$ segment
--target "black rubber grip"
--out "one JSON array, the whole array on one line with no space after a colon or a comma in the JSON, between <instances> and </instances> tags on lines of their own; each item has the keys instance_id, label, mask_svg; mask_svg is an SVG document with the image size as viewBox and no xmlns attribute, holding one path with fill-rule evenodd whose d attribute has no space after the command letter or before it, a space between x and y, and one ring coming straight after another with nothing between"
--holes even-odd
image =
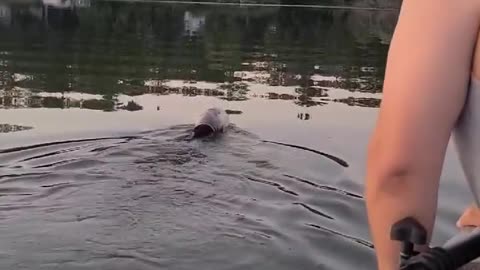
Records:
<instances>
[{"instance_id":1,"label":"black rubber grip","mask_svg":"<svg viewBox=\"0 0 480 270\"><path fill-rule=\"evenodd\" d=\"M459 267L455 267L455 263L450 254L442 248L437 247L425 252L420 254L416 256L412 257L403 264L400 268L402 270L455 270Z\"/></svg>"}]
</instances>

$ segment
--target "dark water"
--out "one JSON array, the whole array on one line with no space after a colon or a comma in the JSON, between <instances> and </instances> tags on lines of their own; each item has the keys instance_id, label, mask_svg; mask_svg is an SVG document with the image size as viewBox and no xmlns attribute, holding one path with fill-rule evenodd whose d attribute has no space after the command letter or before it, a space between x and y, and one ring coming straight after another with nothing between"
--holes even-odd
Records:
<instances>
[{"instance_id":1,"label":"dark water","mask_svg":"<svg viewBox=\"0 0 480 270\"><path fill-rule=\"evenodd\" d=\"M379 106L387 51L398 13L398 4L391 1L323 1L318 5L331 5L337 8L293 7L287 5L310 2L257 1L269 6L242 6L209 4L106 1L0 1L0 265L2 269L373 269L373 251L366 221L363 197L363 183L365 148ZM441 243L455 232L454 223L459 211L469 200L455 156L449 148L442 184L437 232L434 241ZM185 140L197 115L213 105L228 110L232 124L224 136L203 140ZM306 147L302 149L270 143L265 140ZM348 163L346 167L330 159L328 154Z\"/></svg>"}]
</instances>

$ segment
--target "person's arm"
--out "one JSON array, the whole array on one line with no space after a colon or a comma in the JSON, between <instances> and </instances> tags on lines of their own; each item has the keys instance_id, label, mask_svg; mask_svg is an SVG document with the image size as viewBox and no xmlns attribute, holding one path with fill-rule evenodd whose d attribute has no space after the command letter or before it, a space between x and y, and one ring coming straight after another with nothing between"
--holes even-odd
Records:
<instances>
[{"instance_id":1,"label":"person's arm","mask_svg":"<svg viewBox=\"0 0 480 270\"><path fill-rule=\"evenodd\" d=\"M383 270L398 269L399 257L399 243L390 240L390 231L392 224L408 216L416 218L428 231L430 239L436 213L439 181L447 145L456 121L463 107L471 73L471 66L479 24L479 1L467 0L404 0L390 47L387 63L382 100L376 126L369 143L365 193L369 225L377 256L378 269Z\"/></svg>"}]
</instances>

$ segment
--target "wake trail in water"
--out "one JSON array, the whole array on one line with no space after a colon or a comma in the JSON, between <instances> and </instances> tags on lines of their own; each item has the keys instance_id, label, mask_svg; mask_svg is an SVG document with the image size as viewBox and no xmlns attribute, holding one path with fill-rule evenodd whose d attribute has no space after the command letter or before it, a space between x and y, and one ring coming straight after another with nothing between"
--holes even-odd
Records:
<instances>
[{"instance_id":1,"label":"wake trail in water","mask_svg":"<svg viewBox=\"0 0 480 270\"><path fill-rule=\"evenodd\" d=\"M121 137L109 137L95 138L81 139L71 140L59 141L44 143L26 146L17 147L4 149L0 149L0 154L4 154L9 153L16 152L38 148L57 145L67 144L71 143L86 142L96 141L107 140L112 140L125 139L128 141L134 139L139 139L142 137L136 136L123 136Z\"/></svg>"},{"instance_id":2,"label":"wake trail in water","mask_svg":"<svg viewBox=\"0 0 480 270\"><path fill-rule=\"evenodd\" d=\"M332 155L309 148L302 146L292 144L288 144L279 142L264 140L262 140L263 142L275 144L285 146L291 147L295 148L312 152L326 157L336 162L342 166L345 167L349 167L349 164L345 161L339 158Z\"/></svg>"},{"instance_id":3,"label":"wake trail in water","mask_svg":"<svg viewBox=\"0 0 480 270\"><path fill-rule=\"evenodd\" d=\"M308 243L308 239L336 236L333 242L358 243L368 248L370 244L341 224L349 211L359 211L356 203L361 196L328 184L332 176L323 176L323 167L315 168L315 176L303 172L304 164L295 162L289 155L278 154L290 148L268 146L269 143L303 150L327 157L346 168L349 164L340 158L306 147L261 139L256 135L233 125L228 133L200 140L190 140L191 124L133 134L128 136L92 138L47 142L25 146L0 149L0 159L2 170L0 174L0 208L3 214L0 218L4 225L0 239L5 245L4 250L15 249L18 242L28 248L30 238L40 239L37 253L56 251L68 246L89 251L88 259L100 267L107 260L129 260L137 268L170 266L171 262L167 258L174 258L188 269L201 258L217 256L220 261L239 265L244 263L231 258L244 249L259 257L252 260L257 264L271 255L262 253L265 247L271 252L287 258L291 248L321 254L327 247ZM307 266L313 265L316 257L308 252L301 254ZM77 254L64 254L69 261L77 262ZM190 260L182 258L182 254L199 254ZM45 235L44 228L56 228ZM39 259L38 263L49 263L49 259ZM298 266L295 255L291 265ZM94 239L103 245L93 243L88 239ZM59 258L53 258L51 262L57 262Z\"/></svg>"}]
</instances>

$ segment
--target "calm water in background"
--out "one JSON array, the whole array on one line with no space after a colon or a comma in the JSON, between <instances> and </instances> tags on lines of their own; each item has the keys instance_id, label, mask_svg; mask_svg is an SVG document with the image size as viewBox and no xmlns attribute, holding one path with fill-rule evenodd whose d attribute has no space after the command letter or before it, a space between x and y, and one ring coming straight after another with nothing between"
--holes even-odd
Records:
<instances>
[{"instance_id":1,"label":"calm water in background","mask_svg":"<svg viewBox=\"0 0 480 270\"><path fill-rule=\"evenodd\" d=\"M2 269L367 269L373 268L373 252L367 226L362 192L366 143L375 118L380 100L386 55L398 13L393 5L381 10L206 5L77 1L73 4L68 1L0 1L0 219L0 265ZM454 222L462 207L470 200L453 151L449 148L440 195L440 210L434 242L441 243L455 233ZM229 110L232 126L223 137L199 141L184 141L197 115L213 105ZM267 140L309 147L346 160L347 168L323 156L304 150L261 142ZM350 5L368 7L368 1L349 1ZM336 5L345 2L331 0L321 4Z\"/></svg>"}]
</instances>

